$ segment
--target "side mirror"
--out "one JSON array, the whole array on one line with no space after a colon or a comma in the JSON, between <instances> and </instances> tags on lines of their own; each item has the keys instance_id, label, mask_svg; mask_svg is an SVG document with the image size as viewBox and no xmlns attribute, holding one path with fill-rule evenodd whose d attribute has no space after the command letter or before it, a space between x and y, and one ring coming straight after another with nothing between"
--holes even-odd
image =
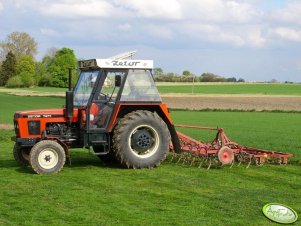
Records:
<instances>
[{"instance_id":1,"label":"side mirror","mask_svg":"<svg viewBox=\"0 0 301 226\"><path fill-rule=\"evenodd\" d=\"M74 107L73 102L74 92L72 91L66 91L66 104L65 117L67 117L67 120L69 124L71 124L73 115L73 111Z\"/></svg>"},{"instance_id":2,"label":"side mirror","mask_svg":"<svg viewBox=\"0 0 301 226\"><path fill-rule=\"evenodd\" d=\"M115 78L115 87L120 87L121 85L121 79L122 81L121 76L122 75L116 75Z\"/></svg>"}]
</instances>

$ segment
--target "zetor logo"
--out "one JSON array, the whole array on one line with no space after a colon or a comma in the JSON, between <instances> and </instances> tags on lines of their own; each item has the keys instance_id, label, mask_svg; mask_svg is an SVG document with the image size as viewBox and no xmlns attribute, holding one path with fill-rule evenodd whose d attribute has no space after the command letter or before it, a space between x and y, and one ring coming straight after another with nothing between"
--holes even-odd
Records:
<instances>
[{"instance_id":1,"label":"zetor logo","mask_svg":"<svg viewBox=\"0 0 301 226\"><path fill-rule=\"evenodd\" d=\"M276 222L278 223L287 224L294 223L296 220L297 222L298 217L297 213L291 208L281 204L271 203L266 205L265 205L262 210L265 216L271 220Z\"/></svg>"},{"instance_id":2,"label":"zetor logo","mask_svg":"<svg viewBox=\"0 0 301 226\"><path fill-rule=\"evenodd\" d=\"M132 66L136 66L141 62L139 61L121 61L113 60L112 62L113 66L130 66L128 67Z\"/></svg>"}]
</instances>

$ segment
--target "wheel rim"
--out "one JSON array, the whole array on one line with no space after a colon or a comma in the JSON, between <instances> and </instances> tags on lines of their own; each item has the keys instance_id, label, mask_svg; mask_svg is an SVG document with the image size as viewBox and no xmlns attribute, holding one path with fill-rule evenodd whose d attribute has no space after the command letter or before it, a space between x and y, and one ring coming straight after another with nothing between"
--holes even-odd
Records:
<instances>
[{"instance_id":1,"label":"wheel rim","mask_svg":"<svg viewBox=\"0 0 301 226\"><path fill-rule=\"evenodd\" d=\"M135 128L130 132L129 139L128 141L131 152L135 155L141 158L147 158L155 154L158 149L160 141L160 140L159 136L157 132L152 126L146 125L140 125Z\"/></svg>"},{"instance_id":2,"label":"wheel rim","mask_svg":"<svg viewBox=\"0 0 301 226\"><path fill-rule=\"evenodd\" d=\"M50 169L56 166L58 162L58 155L56 151L54 149L50 148L47 148L40 152L40 153L38 157L38 161L40 166L45 169Z\"/></svg>"}]
</instances>

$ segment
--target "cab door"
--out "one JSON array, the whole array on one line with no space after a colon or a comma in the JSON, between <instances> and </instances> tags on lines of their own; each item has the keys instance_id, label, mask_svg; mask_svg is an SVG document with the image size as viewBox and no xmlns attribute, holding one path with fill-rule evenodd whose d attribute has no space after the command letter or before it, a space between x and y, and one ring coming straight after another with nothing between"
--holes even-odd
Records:
<instances>
[{"instance_id":1,"label":"cab door","mask_svg":"<svg viewBox=\"0 0 301 226\"><path fill-rule=\"evenodd\" d=\"M120 88L123 81L125 77L127 70L104 70L104 79L100 83L99 89L95 89L95 91L93 94L91 103L89 109L89 114L87 120L89 131L93 131L98 132L102 131L105 132L108 125L110 121L112 114L114 108L117 100L120 94Z\"/></svg>"}]
</instances>

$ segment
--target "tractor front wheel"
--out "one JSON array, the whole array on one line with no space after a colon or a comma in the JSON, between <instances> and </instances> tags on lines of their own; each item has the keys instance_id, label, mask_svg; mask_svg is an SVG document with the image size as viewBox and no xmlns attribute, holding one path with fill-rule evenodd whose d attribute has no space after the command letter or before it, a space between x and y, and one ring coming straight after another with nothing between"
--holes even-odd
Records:
<instances>
[{"instance_id":1,"label":"tractor front wheel","mask_svg":"<svg viewBox=\"0 0 301 226\"><path fill-rule=\"evenodd\" d=\"M14 158L19 165L22 166L28 166L29 164L29 156L30 148L28 148L20 147L19 145L15 144L13 151L13 154Z\"/></svg>"},{"instance_id":2,"label":"tractor front wheel","mask_svg":"<svg viewBox=\"0 0 301 226\"><path fill-rule=\"evenodd\" d=\"M113 140L113 149L117 158L121 164L129 168L149 168L157 166L165 159L168 151L169 151L170 135L167 127L164 121L155 113L148 111L139 110L128 114L120 120L114 131Z\"/></svg>"},{"instance_id":3,"label":"tractor front wheel","mask_svg":"<svg viewBox=\"0 0 301 226\"><path fill-rule=\"evenodd\" d=\"M32 168L36 173L41 174L47 174L56 173L60 171L63 167L65 163L66 157L64 149L58 142L51 140L43 140L34 145L32 148L29 156L30 164Z\"/></svg>"}]
</instances>

